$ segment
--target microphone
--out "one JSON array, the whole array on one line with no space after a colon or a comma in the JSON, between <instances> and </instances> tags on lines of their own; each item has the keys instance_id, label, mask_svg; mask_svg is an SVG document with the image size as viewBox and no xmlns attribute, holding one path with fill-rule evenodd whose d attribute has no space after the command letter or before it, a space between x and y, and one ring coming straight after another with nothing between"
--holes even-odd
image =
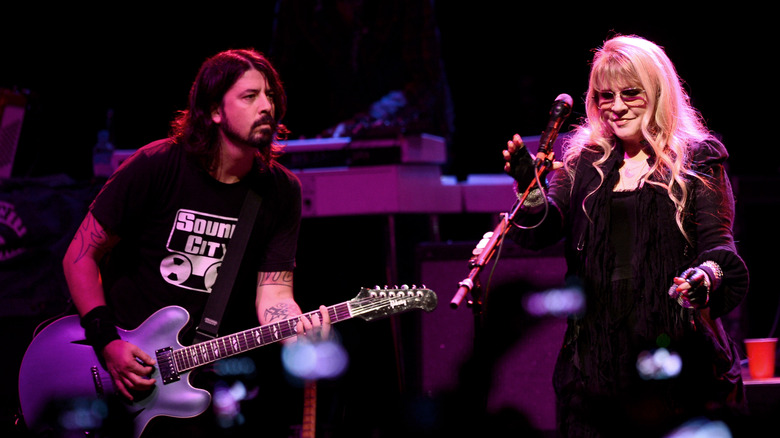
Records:
<instances>
[{"instance_id":1,"label":"microphone","mask_svg":"<svg viewBox=\"0 0 780 438\"><path fill-rule=\"evenodd\" d=\"M540 161L547 159L553 149L553 145L564 122L572 112L573 100L569 95L564 93L559 95L554 102L550 111L550 119L546 128L541 136L536 160L538 165Z\"/></svg>"}]
</instances>

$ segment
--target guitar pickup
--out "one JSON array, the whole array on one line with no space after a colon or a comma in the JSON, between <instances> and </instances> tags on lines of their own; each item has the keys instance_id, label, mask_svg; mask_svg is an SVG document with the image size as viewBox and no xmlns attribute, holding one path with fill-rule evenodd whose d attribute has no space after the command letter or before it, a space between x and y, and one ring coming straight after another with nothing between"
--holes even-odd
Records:
<instances>
[{"instance_id":1,"label":"guitar pickup","mask_svg":"<svg viewBox=\"0 0 780 438\"><path fill-rule=\"evenodd\" d=\"M161 377L164 384L168 384L180 380L178 371L177 371L173 357L173 351L172 347L167 347L156 351L157 362Z\"/></svg>"}]
</instances>

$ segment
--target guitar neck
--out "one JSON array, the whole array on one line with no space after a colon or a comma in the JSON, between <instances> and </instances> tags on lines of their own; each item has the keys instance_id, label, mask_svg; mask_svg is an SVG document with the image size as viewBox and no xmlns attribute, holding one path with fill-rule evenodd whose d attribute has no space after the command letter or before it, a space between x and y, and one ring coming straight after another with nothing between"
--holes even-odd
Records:
<instances>
[{"instance_id":1,"label":"guitar neck","mask_svg":"<svg viewBox=\"0 0 780 438\"><path fill-rule=\"evenodd\" d=\"M182 348L173 352L173 357L178 371L182 372L202 366L206 364L289 338L297 335L295 330L297 323L304 317L311 318L320 311L316 310L295 317L221 337ZM348 301L327 308L331 323L343 321L353 317Z\"/></svg>"}]
</instances>

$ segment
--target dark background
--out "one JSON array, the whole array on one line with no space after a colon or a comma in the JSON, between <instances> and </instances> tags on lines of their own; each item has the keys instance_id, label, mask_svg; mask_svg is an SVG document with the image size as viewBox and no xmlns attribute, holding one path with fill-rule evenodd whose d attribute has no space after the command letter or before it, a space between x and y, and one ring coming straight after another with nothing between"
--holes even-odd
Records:
<instances>
[{"instance_id":1,"label":"dark background","mask_svg":"<svg viewBox=\"0 0 780 438\"><path fill-rule=\"evenodd\" d=\"M462 175L501 172L501 151L512 134L539 135L546 124L550 105L558 94L569 93L575 100L573 119L580 117L592 50L614 33L639 34L665 47L695 104L712 130L722 135L731 156L729 167L737 200L736 239L751 272L751 294L730 324L737 338L777 335L776 249L780 239L777 229L779 168L773 154L776 81L772 62L777 53L776 25L766 10L709 5L705 14L695 9L680 15L671 9L625 9L557 4L549 8L522 2L438 2L435 11L441 39L442 58L454 102L455 134L446 171ZM249 4L219 3L221 7L202 11L178 10L165 6L142 7L134 3L114 3L85 9L37 10L4 6L0 28L0 87L25 93L29 103L13 176L23 179L62 174L87 184L92 178L92 148L111 111L112 143L118 149L133 149L167 135L170 119L185 106L189 87L201 63L216 52L230 48L252 47L265 52L270 51L275 2L262 1ZM384 282L387 272L382 258L387 246L385 218L314 218L305 220L296 282L303 308L351 299L361 287ZM290 110L285 121L294 136L327 119L332 110L291 91ZM357 367L374 363L358 354L376 336L376 345L398 348L388 336L392 327L386 322L357 325L359 332L343 331ZM424 217L399 218L404 233L399 252L402 282L414 282L413 263L415 244L425 240L424 225ZM444 240L473 241L489 230L490 219L463 216L442 218ZM366 397L362 373L334 386L334 406L360 411L341 399ZM454 273L452 291L437 291L445 305L466 271ZM311 78L303 76L281 77L290 91ZM320 113L315 121L296 114L295 107L317 108ZM388 374L376 391L394 391L393 364ZM392 350L377 348L371 360L394 361ZM11 368L5 374L9 380L17 371ZM57 214L43 208L41 215Z\"/></svg>"},{"instance_id":2,"label":"dark background","mask_svg":"<svg viewBox=\"0 0 780 438\"><path fill-rule=\"evenodd\" d=\"M662 18L653 14L621 11L593 12L579 6L533 7L516 2L487 2L479 8L469 3L441 2L435 3L444 63L455 103L456 129L464 132L462 144L454 146L477 160L457 169L466 173L495 172L505 140L514 133L537 136L545 126L549 107L558 94L567 93L575 98L574 118L581 109L591 51L614 33L640 34L665 47L687 87L693 101L713 130L723 134L730 149L734 173L776 172L777 164L761 158L761 146L771 129L771 60L777 38L768 14L760 11L712 8L701 17L697 11ZM195 12L160 6L151 10L113 4L94 9L53 11L17 10L12 6L5 12L0 33L0 87L30 91L32 107L28 113L19 172L24 175L63 171L78 177L88 176L97 131L105 127L107 111L113 110L113 138L116 148L132 149L167 134L170 119L185 106L190 83L204 59L225 48L251 47L270 52L275 3L267 1L241 7ZM291 116L285 121L294 134L304 132L314 120L294 119L295 107L319 105L298 95L299 100L289 102ZM289 91L307 77L282 77ZM328 108L321 108L321 118L327 118Z\"/></svg>"}]
</instances>

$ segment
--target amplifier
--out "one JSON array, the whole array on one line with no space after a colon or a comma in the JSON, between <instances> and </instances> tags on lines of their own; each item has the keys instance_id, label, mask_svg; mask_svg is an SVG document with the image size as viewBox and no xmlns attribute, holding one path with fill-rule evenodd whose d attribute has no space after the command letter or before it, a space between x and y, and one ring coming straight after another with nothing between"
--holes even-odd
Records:
<instances>
[{"instance_id":1,"label":"amplifier","mask_svg":"<svg viewBox=\"0 0 780 438\"><path fill-rule=\"evenodd\" d=\"M496 413L504 409L511 409L525 416L531 425L540 431L555 430L555 397L552 385L552 372L566 327L565 318L535 316L524 309L523 301L532 295L563 287L566 268L562 244L540 251L525 250L509 242L505 243L499 258L491 261L480 274L485 305L484 327L478 327L473 309L465 303L456 309L450 307L450 301L459 287L459 282L469 274L468 262L476 242L422 244L418 246L416 257L419 274L423 284L437 293L440 305L430 313L419 314L419 384L422 395L435 399L459 392L467 399L474 399L486 389L488 396L488 412ZM504 339L496 344L484 345L480 354L484 357L493 357L488 351L501 354L483 368L474 369L475 344L478 328L486 330L486 339ZM465 408L457 414L471 415ZM483 384L490 387L480 389Z\"/></svg>"}]
</instances>

